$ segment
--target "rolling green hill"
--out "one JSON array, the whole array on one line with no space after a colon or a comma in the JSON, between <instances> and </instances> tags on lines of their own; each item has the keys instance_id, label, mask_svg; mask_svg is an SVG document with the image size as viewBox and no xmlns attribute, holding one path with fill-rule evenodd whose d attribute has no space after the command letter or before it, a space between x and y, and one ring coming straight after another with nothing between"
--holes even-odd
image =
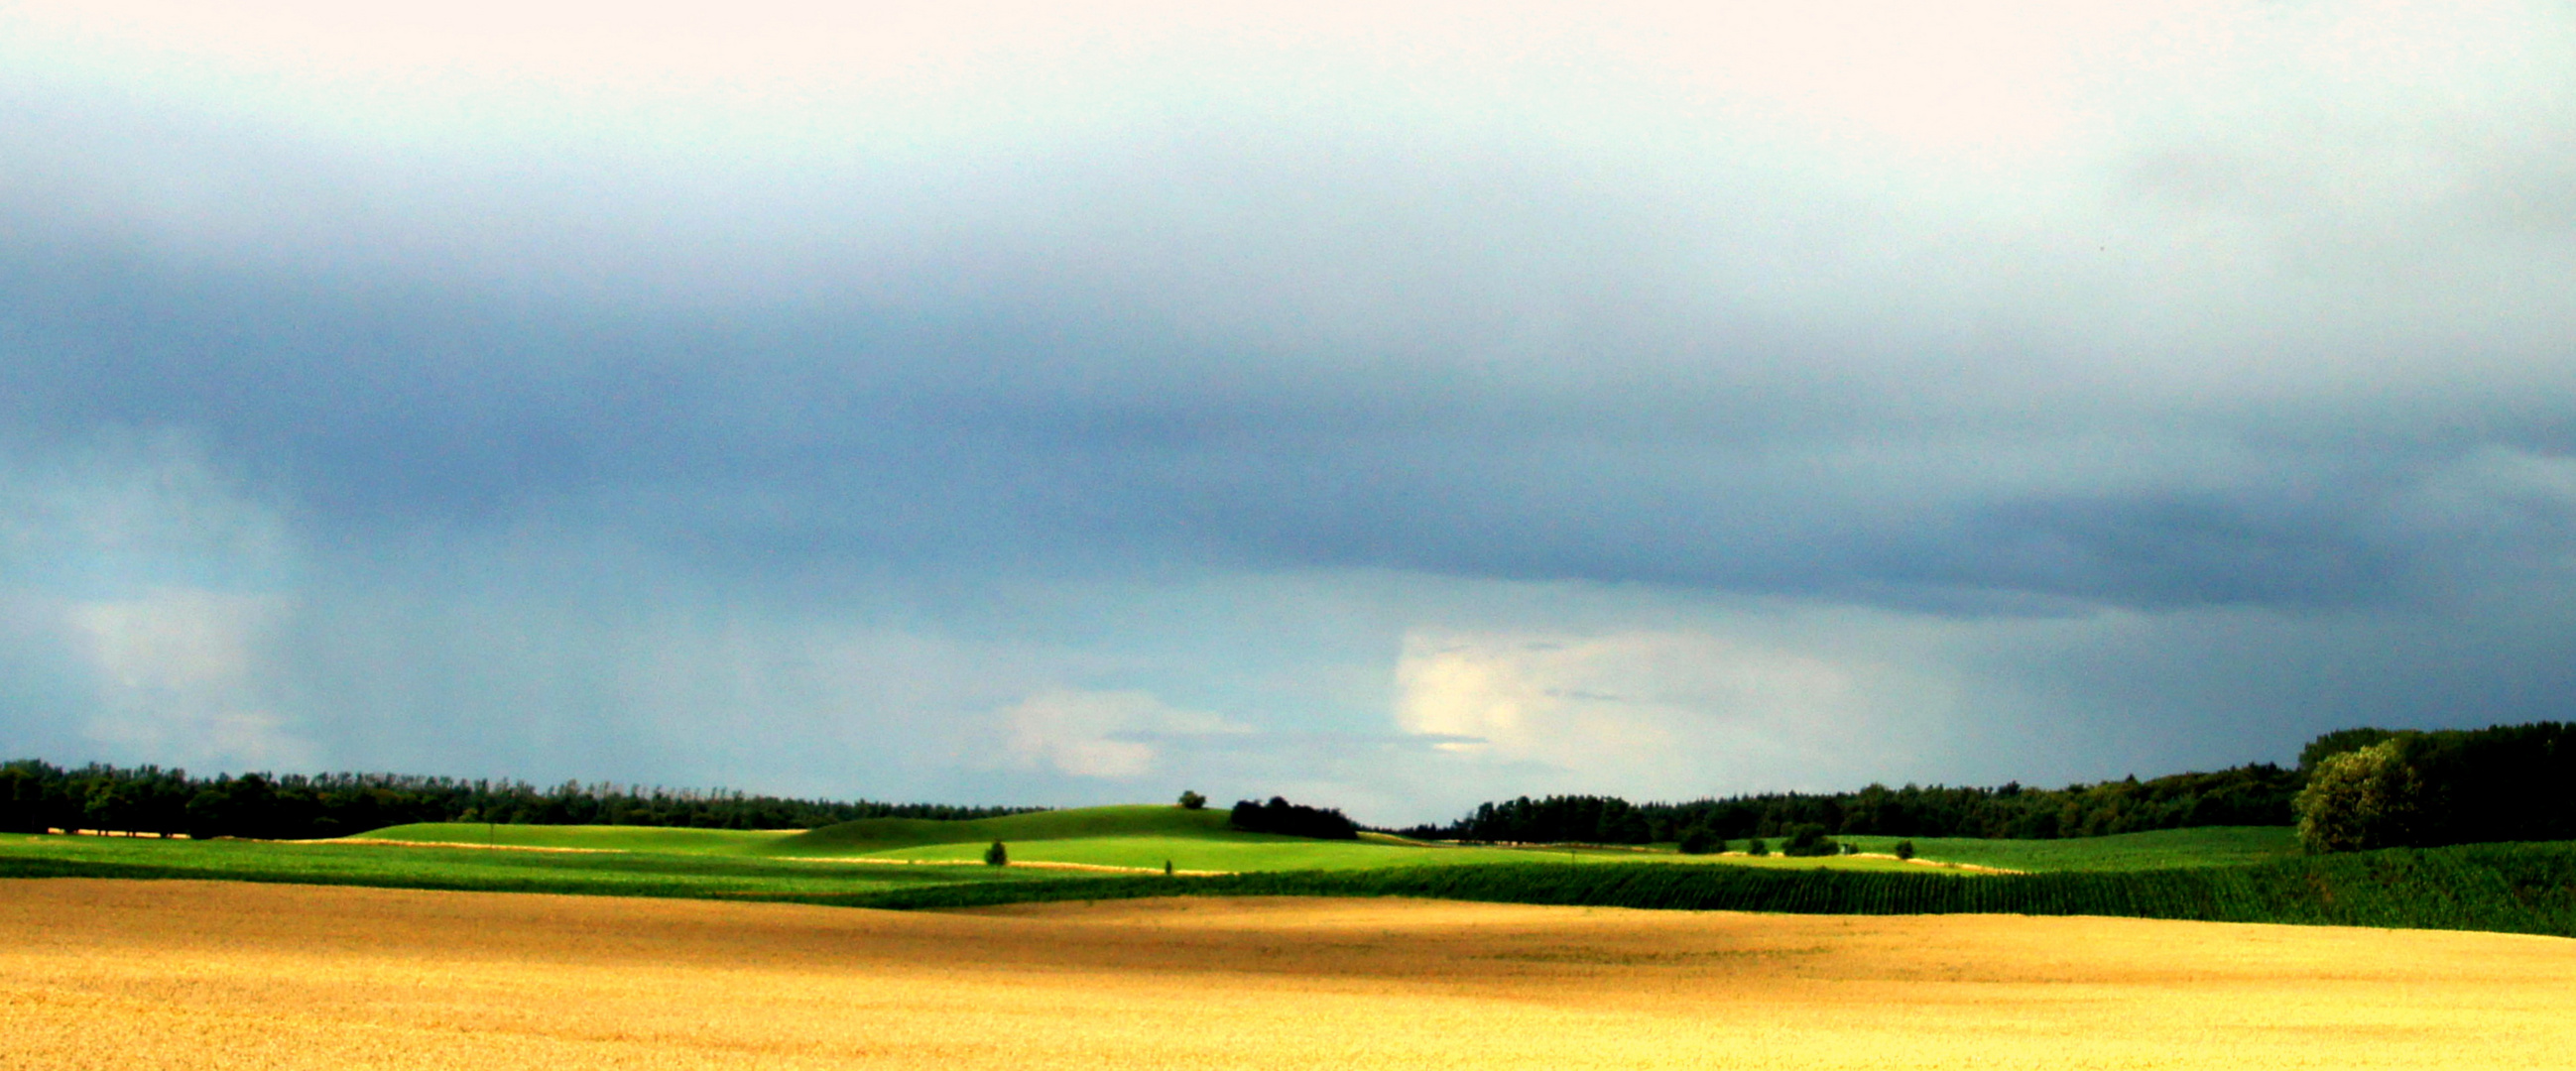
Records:
<instances>
[{"instance_id":1,"label":"rolling green hill","mask_svg":"<svg viewBox=\"0 0 2576 1071\"><path fill-rule=\"evenodd\" d=\"M501 847L562 849L702 855L762 855L770 845L795 835L797 831L751 831L639 826L487 824L479 823L418 823L381 828L346 839L353 840Z\"/></svg>"},{"instance_id":2,"label":"rolling green hill","mask_svg":"<svg viewBox=\"0 0 2576 1071\"><path fill-rule=\"evenodd\" d=\"M1187 810L1170 805L1125 805L1036 812L977 820L864 819L814 829L752 831L630 826L568 826L461 823L417 823L374 830L351 839L497 846L694 854L823 857L879 855L902 849L942 845L973 845L978 859L982 848L997 839L1010 843L1141 837L1165 840L1317 843L1298 839L1236 832L1228 828L1226 811Z\"/></svg>"},{"instance_id":3,"label":"rolling green hill","mask_svg":"<svg viewBox=\"0 0 2576 1071\"><path fill-rule=\"evenodd\" d=\"M220 880L475 891L722 899L819 900L917 885L1039 879L1062 871L974 866L895 866L786 860L707 853L612 851L553 852L352 842L284 842L222 839L200 840L48 835L0 835L0 878L63 877Z\"/></svg>"},{"instance_id":4,"label":"rolling green hill","mask_svg":"<svg viewBox=\"0 0 2576 1071\"><path fill-rule=\"evenodd\" d=\"M1167 863L1182 871L1342 870L1532 862L1708 864L1869 870L1926 868L1875 858L1786 859L1679 855L1673 852L1624 847L1559 849L1445 845L1371 833L1351 841L1330 841L1230 830L1225 812L1146 805L1072 809L967 821L876 819L850 822L808 832L681 829L657 827L494 825L467 823L421 823L378 829L350 840L513 848L799 859L896 860L911 862L978 862L992 840L1005 841L1014 862L1158 870Z\"/></svg>"},{"instance_id":5,"label":"rolling green hill","mask_svg":"<svg viewBox=\"0 0 2576 1071\"><path fill-rule=\"evenodd\" d=\"M1200 840L1289 840L1228 829L1228 812L1209 809L1191 810L1169 805L1122 805L1033 812L994 818L954 821L892 818L859 820L827 826L784 838L764 849L780 855L822 856L862 854L934 844L986 844L998 840L1008 843L1115 837L1155 837Z\"/></svg>"},{"instance_id":6,"label":"rolling green hill","mask_svg":"<svg viewBox=\"0 0 2576 1071\"><path fill-rule=\"evenodd\" d=\"M1231 830L1224 811L1183 809L1165 805L1128 805L1048 811L977 820L868 819L806 831L747 831L652 827L424 823L383 828L353 839L693 855L976 861L994 839L1007 843L1014 860L1158 870L1167 860L1180 870L1267 871L1302 869L1341 870L1569 860L1591 863L1638 862L1871 870L1908 868L1885 859L1685 856L1663 849L1612 847L1579 850L1448 845L1368 833L1357 841L1325 841ZM2283 827L2211 827L2063 840L1915 839L1919 856L1927 860L2032 872L2138 870L2237 865L2294 857L2300 853L2292 831ZM1890 852L1898 837L1847 837L1864 852Z\"/></svg>"}]
</instances>

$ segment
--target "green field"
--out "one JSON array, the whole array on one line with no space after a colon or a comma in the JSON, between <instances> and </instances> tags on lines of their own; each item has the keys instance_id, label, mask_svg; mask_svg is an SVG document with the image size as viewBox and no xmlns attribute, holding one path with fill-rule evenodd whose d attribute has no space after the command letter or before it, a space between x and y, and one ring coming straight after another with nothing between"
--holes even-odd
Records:
<instances>
[{"instance_id":1,"label":"green field","mask_svg":"<svg viewBox=\"0 0 2576 1071\"><path fill-rule=\"evenodd\" d=\"M1184 871L1346 870L1563 860L1590 863L1656 862L1872 870L1920 868L1886 859L1841 857L1807 858L1678 855L1669 848L1511 848L1434 844L1371 833L1352 841L1327 841L1232 830L1225 811L1189 810L1167 805L1130 805L1039 812L976 820L868 819L807 831L734 831L648 827L499 825L452 823L404 825L374 831L353 839L585 850L800 859L878 859L951 862L979 861L990 842L1003 841L1013 861L1158 870L1167 864Z\"/></svg>"},{"instance_id":2,"label":"green field","mask_svg":"<svg viewBox=\"0 0 2576 1071\"><path fill-rule=\"evenodd\" d=\"M386 827L347 839L355 841L375 840L416 843L444 843L491 847L541 848L704 855L762 855L775 843L795 835L796 831L751 831L632 826L575 826L462 823L424 823Z\"/></svg>"},{"instance_id":3,"label":"green field","mask_svg":"<svg viewBox=\"0 0 2576 1071\"><path fill-rule=\"evenodd\" d=\"M1919 858L2020 871L2126 871L2243 865L2297 858L2302 852L2293 827L2256 826L2177 829L2094 837L2045 840L1992 840L1965 838L1912 838ZM1898 837L1850 836L1837 838L1868 852L1892 852Z\"/></svg>"},{"instance_id":4,"label":"green field","mask_svg":"<svg viewBox=\"0 0 2576 1071\"><path fill-rule=\"evenodd\" d=\"M13 835L0 835L0 877L75 877L178 878L491 891L673 897L831 900L932 884L1033 880L1044 871L976 866L904 866L798 861L697 853L551 852L358 844Z\"/></svg>"},{"instance_id":5,"label":"green field","mask_svg":"<svg viewBox=\"0 0 2576 1071\"><path fill-rule=\"evenodd\" d=\"M1383 836L1334 843L1227 830L1222 813L1121 806L963 822L870 821L802 833L628 827L420 825L385 828L358 840L315 842L204 841L58 836L0 835L0 877L186 878L579 894L776 900L896 908L960 907L1026 901L1172 895L1410 896L1557 904L1825 913L2004 912L2502 930L2576 936L2576 844L2485 845L2302 857L2285 829L2211 828L2052 841L1915 840L1923 856L2027 872L1985 875L1873 857L1689 856L1654 850L1434 846ZM1013 860L1144 868L1234 872L1199 878L972 865L993 838L1009 843ZM1849 838L1865 850L1890 847L1894 838Z\"/></svg>"},{"instance_id":6,"label":"green field","mask_svg":"<svg viewBox=\"0 0 2576 1071\"><path fill-rule=\"evenodd\" d=\"M1887 859L1848 856L1817 859L1751 858L1740 856L1685 856L1674 853L1607 848L1559 849L1437 846L1395 841L1327 841L1235 833L1234 839L1147 836L1084 838L1007 844L1013 861L1056 862L1158 870L1166 860L1182 871L1264 872L1294 870L1355 870L1416 867L1450 867L1485 864L1576 863L1591 865L1683 864L1826 867L1861 870L1928 869ZM955 861L981 858L984 841L875 851L869 857Z\"/></svg>"},{"instance_id":7,"label":"green field","mask_svg":"<svg viewBox=\"0 0 2576 1071\"><path fill-rule=\"evenodd\" d=\"M874 894L853 903L901 909L954 908L1049 900L1095 900L1172 895L1402 897L1657 909L1834 914L2011 913L2037 915L2092 915L2186 920L2482 930L2576 937L2576 841L2533 844L2485 844L2302 857L2255 864L2150 870L2061 871L1959 878L1934 871L1872 872L1833 868L1506 865L1352 871L1285 871L1196 878L1118 877L980 885L925 886Z\"/></svg>"},{"instance_id":8,"label":"green field","mask_svg":"<svg viewBox=\"0 0 2576 1071\"><path fill-rule=\"evenodd\" d=\"M1034 812L984 819L949 821L918 819L864 819L820 828L785 839L776 849L783 854L818 856L864 853L945 843L1027 842L1124 837L1149 837L1248 842L1298 839L1237 832L1229 827L1229 813L1223 810L1189 809L1168 805L1123 805Z\"/></svg>"}]
</instances>

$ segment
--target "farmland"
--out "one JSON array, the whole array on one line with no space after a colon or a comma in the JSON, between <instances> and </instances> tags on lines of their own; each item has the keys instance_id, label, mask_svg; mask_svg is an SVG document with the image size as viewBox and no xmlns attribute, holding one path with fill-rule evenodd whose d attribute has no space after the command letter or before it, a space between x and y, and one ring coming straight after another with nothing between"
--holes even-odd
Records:
<instances>
[{"instance_id":1,"label":"farmland","mask_svg":"<svg viewBox=\"0 0 2576 1071\"><path fill-rule=\"evenodd\" d=\"M1183 871L1351 870L1534 861L1709 863L1863 869L1917 869L1892 860L1865 858L1798 860L1736 856L1683 856L1671 851L1616 847L1527 848L1442 845L1366 833L1359 840L1331 841L1232 830L1223 811L1130 805L1041 812L965 821L870 818L809 831L741 831L602 826L556 826L431 823L397 826L367 833L355 840L797 859L867 859L925 862L977 862L991 841L1004 841L1014 861L1158 871L1166 862Z\"/></svg>"},{"instance_id":2,"label":"farmland","mask_svg":"<svg viewBox=\"0 0 2576 1071\"><path fill-rule=\"evenodd\" d=\"M1910 839L1920 858L2020 871L2131 871L2242 865L2292 859L2302 854L2292 826L2226 826L2162 830L2091 837L2047 839L1905 838L1886 836L1848 836L1840 838L1867 852L1891 852L1899 841Z\"/></svg>"},{"instance_id":3,"label":"farmland","mask_svg":"<svg viewBox=\"0 0 2576 1071\"><path fill-rule=\"evenodd\" d=\"M1031 813L967 821L869 819L808 831L742 831L633 827L431 823L390 827L356 838L460 844L798 858L866 858L971 862L995 839L1009 843L1014 860L1158 870L1167 860L1179 869L1211 871L1340 870L1534 861L1721 863L1770 867L1911 870L1915 867L1883 859L1680 856L1669 847L1462 847L1367 834L1357 841L1324 841L1231 830L1222 811L1132 805ZM2016 870L2141 870L2254 863L2297 856L2299 848L2287 827L2210 827L2088 838L2037 840L1915 839L1921 860ZM1845 837L1864 852L1887 854L1901 837Z\"/></svg>"},{"instance_id":4,"label":"farmland","mask_svg":"<svg viewBox=\"0 0 2576 1071\"><path fill-rule=\"evenodd\" d=\"M1437 847L1391 839L1332 842L1236 833L1174 808L1119 808L1109 815L1056 811L1053 824L1014 831L1059 836L1012 843L1014 867L975 865L987 841L920 843L924 832L904 825L841 841L811 835L609 827L396 827L371 840L307 843L44 836L0 836L0 877L192 878L457 890L770 900L915 909L1175 896L1421 897L1491 902L1816 914L2012 913L2466 929L2576 936L2576 843L2473 845L2324 856L2280 855L2274 830L2174 831L2070 842L1987 842L1956 845L1960 854L2024 864L2029 873L1982 874L1870 856L1807 858L1681 855L1648 851ZM1156 864L1168 858L1181 874L1167 878ZM1123 824L1130 836L1099 835Z\"/></svg>"},{"instance_id":5,"label":"farmland","mask_svg":"<svg viewBox=\"0 0 2576 1071\"><path fill-rule=\"evenodd\" d=\"M542 892L608 896L824 898L877 893L919 885L1033 879L1041 872L999 868L867 866L721 855L616 851L530 851L359 844L0 835L0 876L201 879L507 892Z\"/></svg>"},{"instance_id":6,"label":"farmland","mask_svg":"<svg viewBox=\"0 0 2576 1071\"><path fill-rule=\"evenodd\" d=\"M0 1067L984 1068L1121 1067L1371 1068L2558 1067L2576 1047L2576 943L2514 935L2075 918L1785 916L1367 900L1192 899L905 914L798 906L186 882L0 881Z\"/></svg>"}]
</instances>

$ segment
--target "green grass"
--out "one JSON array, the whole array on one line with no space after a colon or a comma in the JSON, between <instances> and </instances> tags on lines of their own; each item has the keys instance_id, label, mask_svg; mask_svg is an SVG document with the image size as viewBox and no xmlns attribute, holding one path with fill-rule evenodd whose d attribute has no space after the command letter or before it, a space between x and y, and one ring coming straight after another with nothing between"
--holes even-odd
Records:
<instances>
[{"instance_id":1,"label":"green grass","mask_svg":"<svg viewBox=\"0 0 2576 1071\"><path fill-rule=\"evenodd\" d=\"M871 858L951 861L976 860L994 839L1005 841L1014 860L1155 869L1168 861L1181 870L1265 871L1310 869L1341 870L1545 861L1689 863L1799 869L1905 870L1921 868L1884 859L1837 857L1680 856L1666 845L1644 850L1613 848L1552 849L1438 845L1370 833L1358 841L1322 841L1231 830L1224 811L1143 805L1072 809L966 821L873 818L809 831L746 831L651 827L498 825L439 823L390 827L362 835L363 839L752 857ZM2218 827L2060 840L1998 840L1915 838L1920 858L2025 871L2094 871L2237 865L2295 857L2300 851L2288 827ZM1865 852L1888 852L1899 837L1846 837Z\"/></svg>"},{"instance_id":2,"label":"green grass","mask_svg":"<svg viewBox=\"0 0 2576 1071\"><path fill-rule=\"evenodd\" d=\"M2034 840L1857 836L1837 837L1867 852L1891 852L1897 840L1912 839L1920 858L2030 872L2071 871L2128 871L2245 865L2291 859L2303 854L2292 827L2255 826L2178 829L2095 837Z\"/></svg>"},{"instance_id":3,"label":"green grass","mask_svg":"<svg viewBox=\"0 0 2576 1071\"><path fill-rule=\"evenodd\" d=\"M388 827L361 834L352 839L521 847L565 848L613 851L711 855L761 855L779 841L794 836L797 831L755 831L633 826L572 826L463 823L422 823Z\"/></svg>"},{"instance_id":4,"label":"green grass","mask_svg":"<svg viewBox=\"0 0 2576 1071\"><path fill-rule=\"evenodd\" d=\"M549 826L436 823L388 827L352 839L766 858L835 858L957 862L980 861L992 839L1004 839L1013 860L1159 870L1167 860L1178 870L1220 871L1343 870L1568 860L1589 864L1647 862L1888 869L1907 866L1889 860L1839 857L1818 860L1701 856L1611 848L1555 849L1448 846L1373 834L1354 841L1331 841L1238 832L1225 827L1223 812L1186 812L1170 807L1113 807L1049 813L1057 822L1032 822L1037 814L967 822L876 820L830 828L832 836L818 838L789 831L739 831L606 826ZM1077 835L1104 828L1109 834Z\"/></svg>"},{"instance_id":5,"label":"green grass","mask_svg":"<svg viewBox=\"0 0 2576 1071\"><path fill-rule=\"evenodd\" d=\"M654 827L498 825L443 823L396 826L361 835L372 839L721 856L978 860L991 841L1004 840L1014 860L1157 869L1167 860L1181 870L1267 871L1309 869L1345 870L1578 859L1585 863L1643 861L1803 869L1904 870L1908 865L1880 859L1719 856L1679 856L1667 845L1644 851L1615 848L1553 849L1437 845L1372 834L1357 841L1324 841L1234 831L1223 810L1187 810L1167 805L1130 805L1048 811L977 820L870 819L805 832L716 830ZM2134 870L2236 865L2288 858L2300 853L2288 827L2218 827L2060 840L1996 840L1915 838L1919 856L1927 859L2025 871ZM1888 852L1899 837L1846 837L1866 852Z\"/></svg>"},{"instance_id":6,"label":"green grass","mask_svg":"<svg viewBox=\"0 0 2576 1071\"><path fill-rule=\"evenodd\" d=\"M781 899L826 902L922 885L1033 880L1044 872L1003 868L822 863L703 854L620 852L541 852L360 844L0 835L0 877L180 878L461 890L671 897Z\"/></svg>"},{"instance_id":7,"label":"green grass","mask_svg":"<svg viewBox=\"0 0 2576 1071\"><path fill-rule=\"evenodd\" d=\"M1158 870L1167 859L1179 870L1226 871L1336 870L1575 862L1587 865L1689 864L1774 866L1823 865L1846 869L1923 869L1891 860L1843 857L1809 860L1751 859L1605 849L1559 850L1513 848L1422 846L1398 842L1328 841L1238 833L1229 839L1147 836L1085 838L1007 843L1012 859L1019 862L1061 862ZM978 860L989 841L882 850L869 853L869 857L932 860Z\"/></svg>"},{"instance_id":8,"label":"green grass","mask_svg":"<svg viewBox=\"0 0 2576 1071\"><path fill-rule=\"evenodd\" d=\"M1229 828L1229 813L1222 810L1191 810L1169 805L1123 805L1036 812L984 819L949 821L899 818L865 819L828 826L782 839L769 849L781 855L820 856L857 854L936 844L988 844L996 839L1008 843L1113 837L1154 837L1205 840L1259 840L1263 835L1237 832Z\"/></svg>"}]
</instances>

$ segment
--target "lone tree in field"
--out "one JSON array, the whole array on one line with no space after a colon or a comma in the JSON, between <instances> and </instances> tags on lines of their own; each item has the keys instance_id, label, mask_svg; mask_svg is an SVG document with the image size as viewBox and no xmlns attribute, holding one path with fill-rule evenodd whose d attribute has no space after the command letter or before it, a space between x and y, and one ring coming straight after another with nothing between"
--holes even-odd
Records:
<instances>
[{"instance_id":1,"label":"lone tree in field","mask_svg":"<svg viewBox=\"0 0 2576 1071\"><path fill-rule=\"evenodd\" d=\"M1003 842L997 840L991 844L984 855L984 861L988 866L1008 866L1008 854Z\"/></svg>"},{"instance_id":2,"label":"lone tree in field","mask_svg":"<svg viewBox=\"0 0 2576 1071\"><path fill-rule=\"evenodd\" d=\"M1205 796L1193 790L1186 790L1178 797L1178 805L1182 808L1188 810L1198 810L1205 807L1207 800Z\"/></svg>"},{"instance_id":3,"label":"lone tree in field","mask_svg":"<svg viewBox=\"0 0 2576 1071\"><path fill-rule=\"evenodd\" d=\"M1720 839L1707 826L1692 826L1682 834L1677 845L1679 853L1687 855L1702 855L1722 851L1724 847L1724 841Z\"/></svg>"},{"instance_id":4,"label":"lone tree in field","mask_svg":"<svg viewBox=\"0 0 2576 1071\"><path fill-rule=\"evenodd\" d=\"M1911 860L1916 855L1916 847L1910 839L1898 841L1893 848L1893 853L1899 860Z\"/></svg>"}]
</instances>

